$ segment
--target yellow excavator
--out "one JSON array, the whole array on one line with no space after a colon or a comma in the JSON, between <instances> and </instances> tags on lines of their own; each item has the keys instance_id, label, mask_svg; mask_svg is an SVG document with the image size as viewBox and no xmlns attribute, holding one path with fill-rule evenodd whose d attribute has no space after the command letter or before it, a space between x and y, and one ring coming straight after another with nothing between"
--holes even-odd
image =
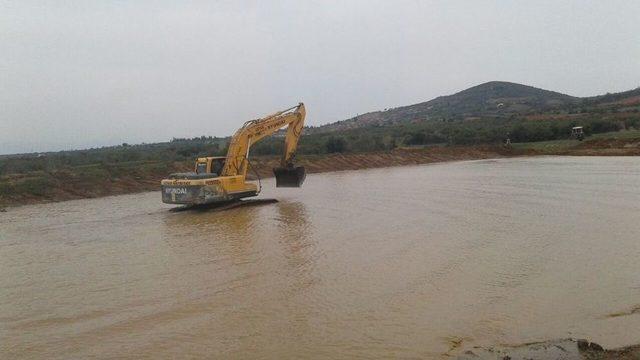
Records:
<instances>
[{"instance_id":1,"label":"yellow excavator","mask_svg":"<svg viewBox=\"0 0 640 360\"><path fill-rule=\"evenodd\" d=\"M276 180L276 187L300 187L304 181L306 174L303 166L294 166L294 160L297 147L302 131L306 114L304 104L300 102L297 106L272 114L260 119L248 121L232 136L226 157L203 157L196 160L194 172L170 174L168 178L161 181L162 199L163 203L193 206L211 204L224 204L248 197L257 196L260 190L256 183L247 181L247 173L251 165L249 159L249 151L251 146L265 137L274 134L286 126L287 128L284 138L284 150L279 167L273 169Z\"/></svg>"}]
</instances>

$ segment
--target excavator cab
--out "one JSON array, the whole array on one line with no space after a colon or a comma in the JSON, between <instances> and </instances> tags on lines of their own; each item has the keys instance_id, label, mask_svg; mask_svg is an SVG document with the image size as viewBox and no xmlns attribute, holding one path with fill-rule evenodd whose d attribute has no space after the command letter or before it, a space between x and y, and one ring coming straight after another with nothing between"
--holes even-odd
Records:
<instances>
[{"instance_id":1,"label":"excavator cab","mask_svg":"<svg viewBox=\"0 0 640 360\"><path fill-rule=\"evenodd\" d=\"M196 162L195 169L195 173L200 174L210 174L214 176L220 176L224 167L225 162L226 158L224 157L206 157L204 158L198 158Z\"/></svg>"},{"instance_id":2,"label":"excavator cab","mask_svg":"<svg viewBox=\"0 0 640 360\"><path fill-rule=\"evenodd\" d=\"M276 179L276 187L300 187L304 181L306 177L306 172L303 166L294 167L291 163L286 167L282 167L274 168L273 172Z\"/></svg>"}]
</instances>

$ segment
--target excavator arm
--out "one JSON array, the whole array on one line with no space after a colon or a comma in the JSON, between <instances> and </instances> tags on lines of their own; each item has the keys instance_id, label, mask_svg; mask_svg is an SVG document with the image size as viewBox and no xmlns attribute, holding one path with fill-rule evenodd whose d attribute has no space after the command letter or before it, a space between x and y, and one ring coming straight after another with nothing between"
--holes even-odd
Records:
<instances>
[{"instance_id":1,"label":"excavator arm","mask_svg":"<svg viewBox=\"0 0 640 360\"><path fill-rule=\"evenodd\" d=\"M303 167L294 167L293 163L299 139L301 135L306 114L304 104L300 103L296 106L270 115L260 119L247 121L234 135L231 140L222 172L222 176L232 176L239 175L246 176L249 164L248 159L250 148L253 144L287 126L285 141L280 167L273 170L276 177L276 187L299 187L304 180L305 174Z\"/></svg>"},{"instance_id":2,"label":"excavator arm","mask_svg":"<svg viewBox=\"0 0 640 360\"><path fill-rule=\"evenodd\" d=\"M301 136L304 124L304 120L306 115L304 104L300 103L297 107L295 111L297 114L297 118L289 124L287 130L285 138L284 149L281 160L281 167L289 167L293 166L293 162L296 153L298 142Z\"/></svg>"}]
</instances>

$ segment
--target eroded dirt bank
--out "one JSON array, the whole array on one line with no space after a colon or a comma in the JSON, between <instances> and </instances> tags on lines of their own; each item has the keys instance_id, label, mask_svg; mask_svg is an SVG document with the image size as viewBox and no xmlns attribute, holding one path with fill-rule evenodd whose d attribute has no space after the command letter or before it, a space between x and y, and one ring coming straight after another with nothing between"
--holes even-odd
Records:
<instances>
[{"instance_id":1,"label":"eroded dirt bank","mask_svg":"<svg viewBox=\"0 0 640 360\"><path fill-rule=\"evenodd\" d=\"M562 339L511 346L499 346L484 348L474 348L457 357L460 360L483 359L535 360L538 359L575 360L611 360L615 359L626 360L631 360L640 359L640 345L637 345L616 349L607 350L598 344L581 339Z\"/></svg>"},{"instance_id":2,"label":"eroded dirt bank","mask_svg":"<svg viewBox=\"0 0 640 360\"><path fill-rule=\"evenodd\" d=\"M115 165L105 167L100 173L85 171L80 168L68 169L39 174L25 174L11 175L0 180L4 182L18 184L27 180L34 180L42 188L15 187L16 191L8 191L0 195L0 207L98 197L157 190L161 179L173 172L191 171L194 164L190 161L181 163L146 163L124 169ZM308 173L315 173L335 171L421 164L437 162L480 159L531 154L525 151L508 150L498 146L478 146L474 147L434 147L415 149L398 149L388 152L348 154L313 155L301 156L296 163L306 167ZM252 164L261 178L272 177L272 168L278 165L280 158L273 156L267 157L252 157ZM252 171L250 176L254 177Z\"/></svg>"},{"instance_id":3,"label":"eroded dirt bank","mask_svg":"<svg viewBox=\"0 0 640 360\"><path fill-rule=\"evenodd\" d=\"M158 190L160 179L173 172L192 171L193 161L185 162L154 162L102 164L45 172L6 175L0 178L0 208L19 205L126 194L138 192ZM421 148L401 148L386 152L315 155L301 156L296 163L304 166L311 173L421 164L438 162L481 159L512 156L545 155L604 156L640 156L640 144L633 140L614 140L586 142L570 148L539 149L535 148L505 148L501 146L444 146ZM275 156L252 157L252 164L261 178L272 177L272 168L278 165L279 158ZM249 177L255 177L252 170Z\"/></svg>"},{"instance_id":4,"label":"eroded dirt bank","mask_svg":"<svg viewBox=\"0 0 640 360\"><path fill-rule=\"evenodd\" d=\"M499 157L524 155L528 152L510 150L499 147L483 146L485 147L436 147L409 149L398 149L387 152L352 154L338 154L311 156L306 156L298 159L297 164L304 166L308 173L316 173L347 170L354 170L383 167L411 165L439 162L493 158ZM272 168L278 166L279 158L273 157L261 157L251 161L261 177L272 177Z\"/></svg>"}]
</instances>

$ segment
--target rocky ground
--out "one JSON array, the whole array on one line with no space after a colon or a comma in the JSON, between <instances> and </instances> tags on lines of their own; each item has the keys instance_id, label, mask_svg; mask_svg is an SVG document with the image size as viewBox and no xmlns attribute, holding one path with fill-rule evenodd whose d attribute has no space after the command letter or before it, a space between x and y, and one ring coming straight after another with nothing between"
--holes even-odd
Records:
<instances>
[{"instance_id":1,"label":"rocky ground","mask_svg":"<svg viewBox=\"0 0 640 360\"><path fill-rule=\"evenodd\" d=\"M602 360L619 359L623 360L640 359L640 345L636 345L618 349L607 350L597 344L587 340L565 339L549 341L511 346L499 346L484 348L476 348L469 350L457 357L459 360L484 359L519 360Z\"/></svg>"}]
</instances>

